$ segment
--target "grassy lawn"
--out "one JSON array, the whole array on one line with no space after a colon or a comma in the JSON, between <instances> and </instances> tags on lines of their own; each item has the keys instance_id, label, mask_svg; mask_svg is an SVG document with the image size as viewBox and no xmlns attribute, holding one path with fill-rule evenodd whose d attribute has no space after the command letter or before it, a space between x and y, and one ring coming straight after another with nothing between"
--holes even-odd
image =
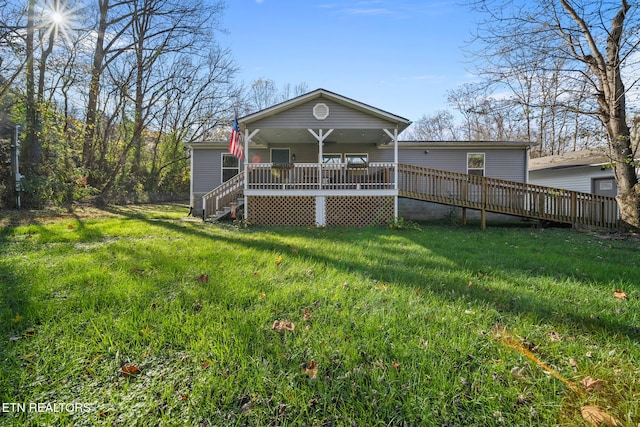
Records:
<instances>
[{"instance_id":1,"label":"grassy lawn","mask_svg":"<svg viewBox=\"0 0 640 427\"><path fill-rule=\"evenodd\" d=\"M49 425L356 426L587 425L584 407L595 407L617 419L620 425L637 426L640 421L640 240L570 230L491 227L487 230L431 225L401 230L386 228L348 229L238 228L185 220L186 205L117 208L57 218L3 219L0 244L0 425Z\"/></svg>"}]
</instances>

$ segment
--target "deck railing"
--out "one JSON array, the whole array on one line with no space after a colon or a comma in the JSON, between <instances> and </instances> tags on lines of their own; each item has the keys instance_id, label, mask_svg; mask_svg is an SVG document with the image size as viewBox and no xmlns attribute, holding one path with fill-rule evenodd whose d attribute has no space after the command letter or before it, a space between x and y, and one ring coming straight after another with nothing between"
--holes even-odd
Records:
<instances>
[{"instance_id":1,"label":"deck railing","mask_svg":"<svg viewBox=\"0 0 640 427\"><path fill-rule=\"evenodd\" d=\"M230 206L231 202L242 196L244 188L244 172L242 172L222 184L203 196L203 219L205 219L218 211L223 209L223 207Z\"/></svg>"},{"instance_id":2,"label":"deck railing","mask_svg":"<svg viewBox=\"0 0 640 427\"><path fill-rule=\"evenodd\" d=\"M341 190L394 189L394 163L386 162L371 163L354 165L345 163L328 164L308 163L280 164L261 163L248 165L248 189L267 190Z\"/></svg>"},{"instance_id":3,"label":"deck railing","mask_svg":"<svg viewBox=\"0 0 640 427\"><path fill-rule=\"evenodd\" d=\"M619 216L616 198L547 187L426 168L399 164L399 196L486 211L578 225L611 228L617 227Z\"/></svg>"}]
</instances>

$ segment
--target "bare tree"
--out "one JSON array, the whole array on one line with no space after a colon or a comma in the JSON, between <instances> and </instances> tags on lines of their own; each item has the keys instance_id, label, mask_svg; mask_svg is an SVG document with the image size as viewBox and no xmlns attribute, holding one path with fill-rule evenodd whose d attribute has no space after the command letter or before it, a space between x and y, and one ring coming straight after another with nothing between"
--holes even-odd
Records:
<instances>
[{"instance_id":1,"label":"bare tree","mask_svg":"<svg viewBox=\"0 0 640 427\"><path fill-rule=\"evenodd\" d=\"M445 110L441 110L429 116L425 114L420 118L414 122L403 137L409 140L424 141L430 140L433 141L454 141L458 139L458 132L454 120L454 115Z\"/></svg>"},{"instance_id":2,"label":"bare tree","mask_svg":"<svg viewBox=\"0 0 640 427\"><path fill-rule=\"evenodd\" d=\"M578 78L587 82L594 99L595 108L577 111L581 114L597 115L607 132L610 156L619 190L618 199L622 220L631 227L640 228L640 187L636 174L630 130L627 120L627 91L636 84L638 80L625 80L623 73L630 68L640 49L640 35L637 3L632 6L627 0L594 0L588 1L556 0L542 0L534 3L518 0L479 0L473 2L473 7L487 18L479 24L477 41L483 48L477 52L482 62L491 60L494 68L501 71L509 68L509 63L502 60L515 49L525 48L529 60L536 61L543 57L563 61L559 78L570 80ZM545 67L545 61L540 60L541 67ZM485 67L484 72L492 72Z\"/></svg>"}]
</instances>

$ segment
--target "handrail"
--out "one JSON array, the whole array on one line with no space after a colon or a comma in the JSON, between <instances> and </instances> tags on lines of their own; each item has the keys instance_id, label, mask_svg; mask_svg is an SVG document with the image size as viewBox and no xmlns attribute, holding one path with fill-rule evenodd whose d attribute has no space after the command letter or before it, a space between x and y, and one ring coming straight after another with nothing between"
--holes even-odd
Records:
<instances>
[{"instance_id":1,"label":"handrail","mask_svg":"<svg viewBox=\"0 0 640 427\"><path fill-rule=\"evenodd\" d=\"M244 172L241 172L233 177L203 196L202 195L203 205L203 219L207 218L224 207L229 206L232 201L243 195L244 183Z\"/></svg>"},{"instance_id":2,"label":"handrail","mask_svg":"<svg viewBox=\"0 0 640 427\"><path fill-rule=\"evenodd\" d=\"M414 166L399 163L399 196L485 211L493 212L584 226L607 228L617 228L619 219L618 204L614 197L598 195L530 184Z\"/></svg>"},{"instance_id":3,"label":"handrail","mask_svg":"<svg viewBox=\"0 0 640 427\"><path fill-rule=\"evenodd\" d=\"M322 163L290 163L286 164L254 163L248 165L248 177L247 188L254 190L327 190L394 189L394 176L393 172L395 165L391 162L371 162L371 163L354 165L343 163L326 164Z\"/></svg>"}]
</instances>

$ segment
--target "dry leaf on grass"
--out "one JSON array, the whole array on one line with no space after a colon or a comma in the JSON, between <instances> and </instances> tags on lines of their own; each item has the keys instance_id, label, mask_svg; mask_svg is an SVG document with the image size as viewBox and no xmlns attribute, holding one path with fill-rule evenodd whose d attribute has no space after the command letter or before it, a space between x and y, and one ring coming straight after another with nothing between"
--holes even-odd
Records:
<instances>
[{"instance_id":1,"label":"dry leaf on grass","mask_svg":"<svg viewBox=\"0 0 640 427\"><path fill-rule=\"evenodd\" d=\"M121 372L121 376L125 377L129 377L137 375L140 373L140 369L137 366L133 365L126 365L122 367Z\"/></svg>"},{"instance_id":2,"label":"dry leaf on grass","mask_svg":"<svg viewBox=\"0 0 640 427\"><path fill-rule=\"evenodd\" d=\"M311 317L311 313L309 309L308 308L304 308L303 311L303 317L304 321L309 321Z\"/></svg>"},{"instance_id":3,"label":"dry leaf on grass","mask_svg":"<svg viewBox=\"0 0 640 427\"><path fill-rule=\"evenodd\" d=\"M624 300L628 299L627 298L627 293L623 291L618 289L613 292L613 296L616 298Z\"/></svg>"},{"instance_id":4,"label":"dry leaf on grass","mask_svg":"<svg viewBox=\"0 0 640 427\"><path fill-rule=\"evenodd\" d=\"M208 283L209 281L209 276L206 274L202 274L198 276L197 281L200 284Z\"/></svg>"},{"instance_id":5,"label":"dry leaf on grass","mask_svg":"<svg viewBox=\"0 0 640 427\"><path fill-rule=\"evenodd\" d=\"M304 374L308 376L309 379L317 379L318 369L316 362L312 359L306 365L304 372Z\"/></svg>"},{"instance_id":6,"label":"dry leaf on grass","mask_svg":"<svg viewBox=\"0 0 640 427\"><path fill-rule=\"evenodd\" d=\"M561 339L560 335L556 332L554 331L552 331L548 333L549 340L553 342L560 341Z\"/></svg>"},{"instance_id":7,"label":"dry leaf on grass","mask_svg":"<svg viewBox=\"0 0 640 427\"><path fill-rule=\"evenodd\" d=\"M275 260L276 265L280 265L282 263L283 259L283 257L282 256L278 256Z\"/></svg>"},{"instance_id":8,"label":"dry leaf on grass","mask_svg":"<svg viewBox=\"0 0 640 427\"><path fill-rule=\"evenodd\" d=\"M295 326L291 321L285 320L275 320L272 326L272 329L278 332L291 331L295 330Z\"/></svg>"},{"instance_id":9,"label":"dry leaf on grass","mask_svg":"<svg viewBox=\"0 0 640 427\"><path fill-rule=\"evenodd\" d=\"M606 383L606 381L598 379L599 380L595 380L588 376L583 379L580 383L585 389L586 390L590 392L597 391L601 391Z\"/></svg>"},{"instance_id":10,"label":"dry leaf on grass","mask_svg":"<svg viewBox=\"0 0 640 427\"><path fill-rule=\"evenodd\" d=\"M621 425L616 419L599 408L594 406L584 406L581 408L581 412L583 419L593 426L598 427L603 425L608 426L619 426Z\"/></svg>"}]
</instances>

